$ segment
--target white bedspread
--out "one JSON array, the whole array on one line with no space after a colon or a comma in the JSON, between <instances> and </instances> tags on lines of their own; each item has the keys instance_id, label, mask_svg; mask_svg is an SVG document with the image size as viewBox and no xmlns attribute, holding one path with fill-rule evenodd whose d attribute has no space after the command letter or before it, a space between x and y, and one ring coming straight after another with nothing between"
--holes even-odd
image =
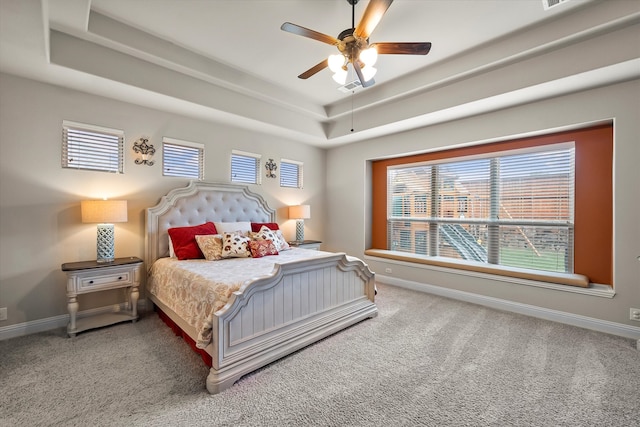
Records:
<instances>
[{"instance_id":1,"label":"white bedspread","mask_svg":"<svg viewBox=\"0 0 640 427\"><path fill-rule=\"evenodd\" d=\"M335 255L334 253L296 248L282 252L278 255L259 258L233 258L216 261L198 260L179 260L175 258L160 258L152 266L148 280L149 291L158 299L169 307L197 331L198 335L196 342L197 348L205 348L212 340L213 314L225 306L234 292L239 290L246 282L272 274L276 263L283 264L309 258Z\"/></svg>"}]
</instances>

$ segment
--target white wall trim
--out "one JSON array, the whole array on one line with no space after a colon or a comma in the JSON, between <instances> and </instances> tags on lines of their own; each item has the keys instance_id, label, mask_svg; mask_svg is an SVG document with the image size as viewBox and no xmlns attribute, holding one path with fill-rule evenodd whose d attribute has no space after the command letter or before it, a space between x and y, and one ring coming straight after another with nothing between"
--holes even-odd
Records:
<instances>
[{"instance_id":1,"label":"white wall trim","mask_svg":"<svg viewBox=\"0 0 640 427\"><path fill-rule=\"evenodd\" d=\"M69 315L65 314L52 317L25 322L7 326L0 327L0 341L12 338L33 334L59 328L66 327L69 322ZM116 310L115 305L108 306L91 309L78 312L77 318L80 318L126 309L126 303L121 303ZM137 304L139 313L145 311L148 307L145 299L140 299Z\"/></svg>"},{"instance_id":2,"label":"white wall trim","mask_svg":"<svg viewBox=\"0 0 640 427\"><path fill-rule=\"evenodd\" d=\"M481 305L496 309L507 311L588 329L637 340L640 346L640 327L623 324L545 308L467 292L401 279L376 274L376 281L382 283L463 301Z\"/></svg>"}]
</instances>

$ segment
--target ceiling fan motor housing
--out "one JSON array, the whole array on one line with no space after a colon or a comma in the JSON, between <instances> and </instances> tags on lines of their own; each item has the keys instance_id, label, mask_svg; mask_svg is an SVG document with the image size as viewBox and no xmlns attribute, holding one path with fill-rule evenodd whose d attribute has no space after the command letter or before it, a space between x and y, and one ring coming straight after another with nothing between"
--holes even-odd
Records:
<instances>
[{"instance_id":1,"label":"ceiling fan motor housing","mask_svg":"<svg viewBox=\"0 0 640 427\"><path fill-rule=\"evenodd\" d=\"M368 39L357 38L354 34L355 28L350 28L341 32L337 37L338 41L337 47L340 52L351 62L358 59L359 52L369 47Z\"/></svg>"}]
</instances>

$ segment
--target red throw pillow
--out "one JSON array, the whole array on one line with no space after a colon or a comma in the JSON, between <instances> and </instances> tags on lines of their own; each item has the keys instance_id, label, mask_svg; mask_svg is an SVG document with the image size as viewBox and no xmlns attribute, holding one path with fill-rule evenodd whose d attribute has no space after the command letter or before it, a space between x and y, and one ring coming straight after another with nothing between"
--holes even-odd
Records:
<instances>
[{"instance_id":1,"label":"red throw pillow","mask_svg":"<svg viewBox=\"0 0 640 427\"><path fill-rule=\"evenodd\" d=\"M271 230L279 230L279 227L277 223L253 223L252 221L251 226L252 232L259 232L262 226L265 226Z\"/></svg>"},{"instance_id":2,"label":"red throw pillow","mask_svg":"<svg viewBox=\"0 0 640 427\"><path fill-rule=\"evenodd\" d=\"M177 227L168 229L168 233L170 237L174 252L179 260L194 259L206 258L200 249L195 238L196 235L210 235L217 234L216 228L213 222L208 222L203 224L195 226Z\"/></svg>"},{"instance_id":3,"label":"red throw pillow","mask_svg":"<svg viewBox=\"0 0 640 427\"><path fill-rule=\"evenodd\" d=\"M252 258L259 258L264 256L273 255L278 255L278 252L274 244L271 240L253 240L249 242L249 244Z\"/></svg>"}]
</instances>

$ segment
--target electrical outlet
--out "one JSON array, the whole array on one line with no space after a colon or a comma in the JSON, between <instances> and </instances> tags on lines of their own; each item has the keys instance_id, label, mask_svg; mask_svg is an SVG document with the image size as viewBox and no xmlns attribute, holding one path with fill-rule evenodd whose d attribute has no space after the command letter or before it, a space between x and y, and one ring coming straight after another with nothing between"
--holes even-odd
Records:
<instances>
[{"instance_id":1,"label":"electrical outlet","mask_svg":"<svg viewBox=\"0 0 640 427\"><path fill-rule=\"evenodd\" d=\"M0 321L6 321L8 316L7 309L5 306L4 308L0 308Z\"/></svg>"},{"instance_id":2,"label":"electrical outlet","mask_svg":"<svg viewBox=\"0 0 640 427\"><path fill-rule=\"evenodd\" d=\"M630 320L640 321L640 308L630 308Z\"/></svg>"}]
</instances>

